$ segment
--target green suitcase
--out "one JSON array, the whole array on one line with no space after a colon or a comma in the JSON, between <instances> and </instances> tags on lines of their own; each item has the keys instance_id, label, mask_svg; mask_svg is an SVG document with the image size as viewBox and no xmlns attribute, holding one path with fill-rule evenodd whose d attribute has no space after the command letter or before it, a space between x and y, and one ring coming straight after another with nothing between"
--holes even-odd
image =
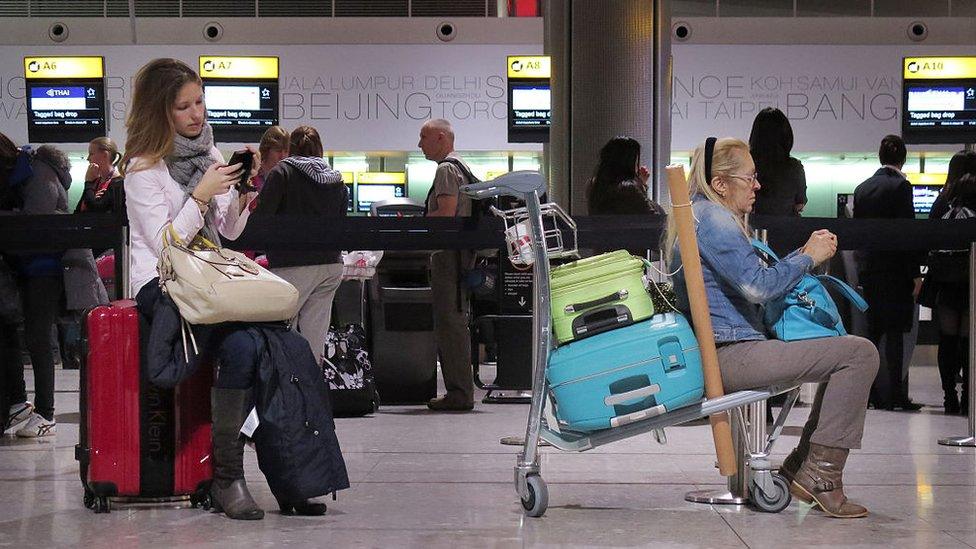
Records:
<instances>
[{"instance_id":1,"label":"green suitcase","mask_svg":"<svg viewBox=\"0 0 976 549\"><path fill-rule=\"evenodd\" d=\"M650 318L655 310L644 284L644 261L630 255L626 250L619 250L555 267L551 272L551 302L553 330L556 340L561 344L632 324Z\"/></svg>"}]
</instances>

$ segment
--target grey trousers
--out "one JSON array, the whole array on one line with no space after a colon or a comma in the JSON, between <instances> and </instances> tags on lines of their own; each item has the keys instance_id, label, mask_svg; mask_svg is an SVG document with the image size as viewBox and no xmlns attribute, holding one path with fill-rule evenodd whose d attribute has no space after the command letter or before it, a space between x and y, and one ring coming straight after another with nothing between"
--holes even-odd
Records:
<instances>
[{"instance_id":1,"label":"grey trousers","mask_svg":"<svg viewBox=\"0 0 976 549\"><path fill-rule=\"evenodd\" d=\"M333 299L340 283L343 269L342 264L317 265L275 268L272 272L287 281L299 290L299 309L292 325L309 343L316 359L319 363L324 353L327 334L330 325Z\"/></svg>"},{"instance_id":2,"label":"grey trousers","mask_svg":"<svg viewBox=\"0 0 976 549\"><path fill-rule=\"evenodd\" d=\"M878 349L868 340L854 335L789 342L777 340L746 341L718 347L718 356L724 387L727 392L793 383L810 382L820 383L804 432L811 442L826 446L853 449L860 448L869 393L879 367Z\"/></svg>"},{"instance_id":3,"label":"grey trousers","mask_svg":"<svg viewBox=\"0 0 976 549\"><path fill-rule=\"evenodd\" d=\"M430 262L430 280L433 302L433 316L435 337L446 390L449 397L467 403L472 403L474 390L471 357L471 340L469 326L470 303L466 291L459 291L459 267L462 262L470 262L470 253L453 250L433 252Z\"/></svg>"}]
</instances>

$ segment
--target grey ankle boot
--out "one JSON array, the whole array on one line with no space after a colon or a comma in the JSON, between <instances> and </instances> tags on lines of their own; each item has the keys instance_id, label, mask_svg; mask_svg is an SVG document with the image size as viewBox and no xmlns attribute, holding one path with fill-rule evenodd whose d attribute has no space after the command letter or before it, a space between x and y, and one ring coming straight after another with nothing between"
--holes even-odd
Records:
<instances>
[{"instance_id":1,"label":"grey ankle boot","mask_svg":"<svg viewBox=\"0 0 976 549\"><path fill-rule=\"evenodd\" d=\"M214 478L210 492L212 505L216 511L225 513L229 518L241 520L258 520L263 518L264 512L255 502L248 491L244 477L243 461L244 441L240 434L240 430L246 418L250 390L212 388L212 413L213 425L212 429Z\"/></svg>"}]
</instances>

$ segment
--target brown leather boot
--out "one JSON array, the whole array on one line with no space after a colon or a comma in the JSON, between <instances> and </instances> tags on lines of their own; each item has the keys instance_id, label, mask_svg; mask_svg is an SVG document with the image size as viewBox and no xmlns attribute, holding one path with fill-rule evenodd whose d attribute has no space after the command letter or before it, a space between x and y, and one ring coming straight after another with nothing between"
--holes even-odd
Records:
<instances>
[{"instance_id":1,"label":"brown leather boot","mask_svg":"<svg viewBox=\"0 0 976 549\"><path fill-rule=\"evenodd\" d=\"M783 462L778 471L781 476L785 479L788 485L791 484L802 464L806 458L809 452L809 442L801 439L800 443L790 453Z\"/></svg>"},{"instance_id":2,"label":"brown leather boot","mask_svg":"<svg viewBox=\"0 0 976 549\"><path fill-rule=\"evenodd\" d=\"M794 477L790 490L793 496L804 502L818 505L829 516L837 518L858 518L867 516L868 511L865 507L849 502L843 490L842 480L843 470L849 453L849 449L829 447L811 443L809 453Z\"/></svg>"}]
</instances>

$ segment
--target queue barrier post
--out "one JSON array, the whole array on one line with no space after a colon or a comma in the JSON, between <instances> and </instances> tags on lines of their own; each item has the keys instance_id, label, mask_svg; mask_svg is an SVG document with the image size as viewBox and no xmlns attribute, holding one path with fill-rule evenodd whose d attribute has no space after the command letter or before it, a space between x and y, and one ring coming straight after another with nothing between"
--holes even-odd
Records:
<instances>
[{"instance_id":1,"label":"queue barrier post","mask_svg":"<svg viewBox=\"0 0 976 549\"><path fill-rule=\"evenodd\" d=\"M970 244L969 265L969 294L970 298L969 307L969 344L968 383L968 393L962 396L968 399L968 435L942 438L938 440L939 445L962 447L976 447L976 392L973 381L976 377L976 324L972 319L976 318L976 275L976 241Z\"/></svg>"}]
</instances>

